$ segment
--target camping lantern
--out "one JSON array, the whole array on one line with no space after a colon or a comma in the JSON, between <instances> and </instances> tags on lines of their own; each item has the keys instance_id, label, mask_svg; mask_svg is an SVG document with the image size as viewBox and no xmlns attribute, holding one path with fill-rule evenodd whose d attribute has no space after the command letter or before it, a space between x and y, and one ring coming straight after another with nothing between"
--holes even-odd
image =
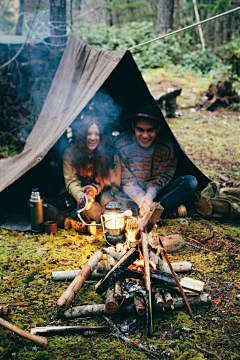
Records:
<instances>
[{"instance_id":1,"label":"camping lantern","mask_svg":"<svg viewBox=\"0 0 240 360\"><path fill-rule=\"evenodd\" d=\"M132 213L131 210L124 211L121 204L116 201L111 201L105 206L105 210L101 218L104 236L107 244L111 246L115 246L117 242L125 243L125 216L131 216Z\"/></svg>"}]
</instances>

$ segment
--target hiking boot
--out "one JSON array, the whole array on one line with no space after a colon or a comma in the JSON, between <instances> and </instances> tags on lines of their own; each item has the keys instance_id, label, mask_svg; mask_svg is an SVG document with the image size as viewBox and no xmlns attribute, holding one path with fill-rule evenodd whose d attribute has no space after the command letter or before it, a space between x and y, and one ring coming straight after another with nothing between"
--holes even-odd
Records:
<instances>
[{"instance_id":1,"label":"hiking boot","mask_svg":"<svg viewBox=\"0 0 240 360\"><path fill-rule=\"evenodd\" d=\"M67 217L64 222L64 228L71 229L75 229L77 232L86 234L97 235L97 230L96 226L90 226L92 225L86 226L81 222L71 219L73 218ZM90 223L92 224L96 224L95 220Z\"/></svg>"},{"instance_id":2,"label":"hiking boot","mask_svg":"<svg viewBox=\"0 0 240 360\"><path fill-rule=\"evenodd\" d=\"M67 217L64 222L64 228L71 229L75 229L77 232L86 234L87 233L88 233L87 227L81 222L71 219L73 218Z\"/></svg>"}]
</instances>

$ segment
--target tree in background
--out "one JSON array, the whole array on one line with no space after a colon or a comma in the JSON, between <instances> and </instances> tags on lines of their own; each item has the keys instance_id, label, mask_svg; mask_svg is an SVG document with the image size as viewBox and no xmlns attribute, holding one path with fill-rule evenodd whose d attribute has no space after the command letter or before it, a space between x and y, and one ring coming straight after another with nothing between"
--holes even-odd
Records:
<instances>
[{"instance_id":1,"label":"tree in background","mask_svg":"<svg viewBox=\"0 0 240 360\"><path fill-rule=\"evenodd\" d=\"M174 4L174 0L159 0L158 6L157 25L157 30L158 34L163 34L167 33L167 31L172 29L173 28L173 24Z\"/></svg>"},{"instance_id":2,"label":"tree in background","mask_svg":"<svg viewBox=\"0 0 240 360\"><path fill-rule=\"evenodd\" d=\"M66 39L64 35L66 35L66 23L66 0L50 0L50 20L52 28L51 33L52 36L51 41L52 43L60 45L66 43Z\"/></svg>"}]
</instances>

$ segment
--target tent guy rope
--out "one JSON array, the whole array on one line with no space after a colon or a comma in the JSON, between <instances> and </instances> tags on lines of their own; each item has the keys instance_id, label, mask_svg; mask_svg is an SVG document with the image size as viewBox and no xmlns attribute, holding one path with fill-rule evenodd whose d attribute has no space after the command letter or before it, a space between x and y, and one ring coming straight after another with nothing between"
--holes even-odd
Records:
<instances>
[{"instance_id":1,"label":"tent guy rope","mask_svg":"<svg viewBox=\"0 0 240 360\"><path fill-rule=\"evenodd\" d=\"M235 8L220 14L214 16L209 18L193 24L178 30L171 32L167 34L162 35L158 37L145 42L128 48L128 50L131 50L139 47L164 38L178 33L191 28L215 19L226 15L233 12L240 10L240 6L236 8Z\"/></svg>"}]
</instances>

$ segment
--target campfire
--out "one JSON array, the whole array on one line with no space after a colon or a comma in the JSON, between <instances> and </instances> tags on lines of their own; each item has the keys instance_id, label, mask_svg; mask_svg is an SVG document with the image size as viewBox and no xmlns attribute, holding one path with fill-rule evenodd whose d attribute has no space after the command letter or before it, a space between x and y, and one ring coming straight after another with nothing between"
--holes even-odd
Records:
<instances>
[{"instance_id":1,"label":"campfire","mask_svg":"<svg viewBox=\"0 0 240 360\"><path fill-rule=\"evenodd\" d=\"M89 260L57 302L58 309L62 311L68 310L63 314L67 317L82 316L88 310L82 306L67 310L72 300L90 275L102 273L102 277L95 286L95 291L100 295L106 294L105 304L91 306L92 315L105 314L113 314L118 312L135 310L139 316L145 316L147 321L147 333L150 338L153 333L153 308L163 311L168 307L172 309L184 304L192 317L193 315L190 304L198 304L209 301L201 297L204 287L204 282L184 276L176 275L175 271L180 272L191 269L191 263L171 263L166 252L168 245L175 242L175 249L182 245L182 238L177 235L166 237L152 235L151 231L159 219L163 210L162 206L158 203L154 203L146 217L121 216L121 222L115 222L121 212L109 212L103 221L110 219L114 221L106 229L112 241L115 235L117 240L125 238L125 242L117 242L115 246L111 246L103 249L107 256L107 264L101 264L102 252L95 253ZM186 295L191 296L188 301ZM110 209L116 208L116 204ZM116 230L114 224L118 225ZM109 233L110 228L113 232Z\"/></svg>"}]
</instances>

